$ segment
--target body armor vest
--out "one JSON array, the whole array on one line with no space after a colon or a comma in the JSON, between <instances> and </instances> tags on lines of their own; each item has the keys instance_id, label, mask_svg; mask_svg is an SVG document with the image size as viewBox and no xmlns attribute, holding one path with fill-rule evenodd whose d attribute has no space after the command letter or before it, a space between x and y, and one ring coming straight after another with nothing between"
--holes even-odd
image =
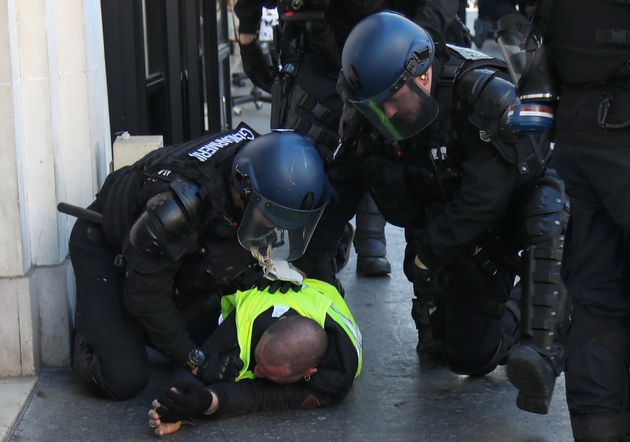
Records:
<instances>
[{"instance_id":1,"label":"body armor vest","mask_svg":"<svg viewBox=\"0 0 630 442\"><path fill-rule=\"evenodd\" d=\"M581 0L577 2L569 0L542 0L542 26L546 41L551 51L561 81L568 86L600 82L616 78L630 78L630 2L622 0Z\"/></svg>"},{"instance_id":2,"label":"body armor vest","mask_svg":"<svg viewBox=\"0 0 630 442\"><path fill-rule=\"evenodd\" d=\"M103 228L109 243L117 249L121 248L126 234L143 210L147 200L156 193L156 188L163 184L163 190L168 190L171 181L182 177L196 184L199 188L199 196L203 199L206 210L202 223L208 229L213 230L216 236L224 237L234 233L236 228L232 220L230 205L227 199L230 195L229 190L224 188L223 163L234 155L244 144L258 136L254 130L243 123L232 131L200 138L174 146L167 146L153 151L134 164L111 174L97 197L103 209Z\"/></svg>"},{"instance_id":3,"label":"body armor vest","mask_svg":"<svg viewBox=\"0 0 630 442\"><path fill-rule=\"evenodd\" d=\"M512 83L504 79L507 75L507 69L502 61L470 49L447 46L449 60L435 80L437 84L436 98L440 107L440 113L432 125L413 138L385 148L383 152L370 154L362 166L362 173L380 211L388 222L401 227L408 227L418 219L434 216L444 204L451 200L457 191L461 178L458 166L467 156L490 150L497 150L504 159L519 169L525 182L530 177L529 172L540 172L546 165L550 152L549 143L529 136L520 136L506 130L504 117L510 104L517 100Z\"/></svg>"}]
</instances>

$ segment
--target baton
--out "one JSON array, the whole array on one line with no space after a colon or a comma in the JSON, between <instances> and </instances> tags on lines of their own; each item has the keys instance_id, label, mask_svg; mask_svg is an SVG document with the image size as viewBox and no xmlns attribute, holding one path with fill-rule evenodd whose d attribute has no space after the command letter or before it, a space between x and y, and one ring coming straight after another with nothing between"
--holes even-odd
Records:
<instances>
[{"instance_id":1,"label":"baton","mask_svg":"<svg viewBox=\"0 0 630 442\"><path fill-rule=\"evenodd\" d=\"M88 221L99 224L102 224L103 220L103 215L99 213L92 210L69 204L64 202L60 202L57 206L57 210L62 213L66 214Z\"/></svg>"}]
</instances>

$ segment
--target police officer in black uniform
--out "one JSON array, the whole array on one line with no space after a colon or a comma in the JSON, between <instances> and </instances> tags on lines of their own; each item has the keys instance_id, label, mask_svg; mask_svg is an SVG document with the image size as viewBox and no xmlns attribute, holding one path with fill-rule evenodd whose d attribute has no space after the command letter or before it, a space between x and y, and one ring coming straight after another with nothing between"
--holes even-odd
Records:
<instances>
[{"instance_id":1,"label":"police officer in black uniform","mask_svg":"<svg viewBox=\"0 0 630 442\"><path fill-rule=\"evenodd\" d=\"M322 161L315 147L304 137L293 132L274 132L261 136L242 123L234 131L202 137L182 144L155 150L134 164L110 174L89 209L93 221L78 218L70 238L70 254L76 278L77 294L72 369L92 393L118 400L131 399L148 384L149 369L145 344L193 370L205 363L204 343L217 324L221 296L251 287L261 279L260 267L250 252L254 249L266 258L288 261L301 255L329 197ZM102 213L102 223L93 222L98 215Z\"/></svg>"},{"instance_id":2,"label":"police officer in black uniform","mask_svg":"<svg viewBox=\"0 0 630 442\"><path fill-rule=\"evenodd\" d=\"M458 0L439 1L433 0L412 1L384 0L363 1L349 0L340 1L318 0L285 0L277 2L281 28L275 39L281 72L276 76L272 86L272 76L265 63L262 53L255 40L262 6L273 7L275 3L262 0L239 0L235 6L235 12L239 18L239 41L244 70L253 83L272 93L271 127L283 127L292 128L312 139L325 159L329 161L339 144L338 129L343 103L336 91L336 83L341 63L341 50L348 34L355 24L371 13L387 9L399 11L431 31L438 39L454 20L458 5ZM370 196L366 194L357 210L354 244L357 254L357 272L367 276L375 276L390 273L391 266L386 257L385 221ZM465 25L458 21L448 31L449 38L458 39L461 44L471 44Z\"/></svg>"},{"instance_id":3,"label":"police officer in black uniform","mask_svg":"<svg viewBox=\"0 0 630 442\"><path fill-rule=\"evenodd\" d=\"M543 226L562 217L561 203L540 211L542 200L561 198L561 182L543 176L550 153L549 143L530 136L519 136L505 127L504 120L510 105L519 102L502 61L473 50L435 43L426 31L401 15L391 12L381 12L366 18L353 29L343 49L343 72L339 80L340 94L372 124L358 133L356 148L342 151L331 164L328 175L339 194L340 202L320 223L304 256L294 264L307 271L324 251L326 238L334 237L352 215L367 188L388 222L406 229L407 246L404 267L406 275L414 284L413 317L419 332L418 351L440 348L453 372L471 375L483 375L493 370L518 340L519 309L515 299L510 300L516 272L524 273L517 254L524 246L546 236L560 234L558 230L542 231Z\"/></svg>"},{"instance_id":4,"label":"police officer in black uniform","mask_svg":"<svg viewBox=\"0 0 630 442\"><path fill-rule=\"evenodd\" d=\"M573 301L570 326L564 337L564 347L566 391L574 438L578 441L617 442L630 440L630 392L629 374L630 352L630 242L630 181L630 4L626 1L586 0L577 2L565 0L536 1L532 22L538 25L522 45L530 50L549 51L560 87L553 89L553 78L541 82L539 64L531 64L532 68L523 73L519 83L530 95L553 94L561 96L556 108L554 159L558 173L564 181L571 205L571 218L567 234L562 274L569 295ZM535 359L518 356L523 366L516 381L521 392L534 397L548 390L549 368ZM535 41L542 41L543 45L530 47Z\"/></svg>"},{"instance_id":5,"label":"police officer in black uniform","mask_svg":"<svg viewBox=\"0 0 630 442\"><path fill-rule=\"evenodd\" d=\"M474 42L477 47L481 48L486 40L492 39L494 34L497 30L497 21L503 16L517 12L517 6L520 13L525 14L526 4L528 2L521 0L477 0L478 12L478 17L474 23Z\"/></svg>"}]
</instances>

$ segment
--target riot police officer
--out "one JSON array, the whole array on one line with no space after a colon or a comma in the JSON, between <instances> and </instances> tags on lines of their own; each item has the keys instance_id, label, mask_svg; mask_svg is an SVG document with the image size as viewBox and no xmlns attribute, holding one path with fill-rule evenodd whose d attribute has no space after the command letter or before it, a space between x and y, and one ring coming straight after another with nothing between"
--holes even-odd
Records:
<instances>
[{"instance_id":1,"label":"riot police officer","mask_svg":"<svg viewBox=\"0 0 630 442\"><path fill-rule=\"evenodd\" d=\"M252 287L261 277L260 268L252 253L268 259L291 260L301 255L329 198L322 161L315 147L304 137L293 132L275 132L260 136L244 123L232 131L203 137L179 145L162 148L152 152L134 164L110 174L89 210L102 215L102 223L78 219L70 236L70 254L77 282L77 300L72 370L94 394L121 400L132 398L147 385L149 374L146 344L193 370L205 361L204 342L217 324L221 296Z\"/></svg>"},{"instance_id":2,"label":"riot police officer","mask_svg":"<svg viewBox=\"0 0 630 442\"><path fill-rule=\"evenodd\" d=\"M393 9L405 14L431 31L435 38L441 38L447 27L451 38L457 38L463 44L470 44L465 26L459 21L450 29L449 25L454 21L458 6L457 0L439 2L434 0L415 1L381 0L371 1L285 0L277 2L281 28L276 38L276 50L281 70L273 80L255 39L255 34L260 19L262 6L271 6L267 0L239 0L234 7L239 19L239 40L244 70L253 83L272 93L271 127L289 127L310 137L328 162L339 145L338 129L343 103L336 91L336 82L341 64L340 53L346 38L353 26L366 16L374 12L386 9ZM354 244L357 255L357 272L362 275L375 276L391 273L391 266L386 257L385 221L370 196L366 194L357 211Z\"/></svg>"},{"instance_id":3,"label":"riot police officer","mask_svg":"<svg viewBox=\"0 0 630 442\"><path fill-rule=\"evenodd\" d=\"M364 190L368 189L388 222L405 228L407 245L404 269L414 288L412 315L418 329L419 338L418 351L440 348L453 372L471 375L483 375L493 370L517 342L519 311L516 299L510 299L517 270L524 276L517 254L527 244L559 234L558 230L544 231L543 226L561 216L562 204L539 209L549 197L561 198L561 182L543 176L550 153L549 143L527 136L519 136L505 127L504 120L510 105L518 101L503 62L476 51L434 43L426 31L401 15L391 12L381 12L366 18L353 29L343 49L343 72L339 80L340 94L372 124L358 133L356 148L342 151L330 167L329 176L339 194L340 202L320 223L304 256L295 263L299 268L308 269L321 253L326 237L332 237L352 215Z\"/></svg>"},{"instance_id":4,"label":"riot police officer","mask_svg":"<svg viewBox=\"0 0 630 442\"><path fill-rule=\"evenodd\" d=\"M536 9L528 21L537 25L530 33L523 36L521 47L527 48L534 61L539 52L549 51L553 63L528 63L531 68L520 74L519 87L530 96L560 96L555 111L555 145L554 154L557 171L564 181L571 205L571 214L561 275L573 302L570 325L564 337L565 349L559 356L567 359L564 366L567 398L574 438L578 441L630 441L629 403L630 323L629 209L630 167L630 23L630 3L620 1L588 0L577 2L565 0L536 1ZM516 355L522 366L515 380L520 393L536 397L548 388L549 358L542 358L531 351L526 355ZM541 78L540 73L547 70L558 77Z\"/></svg>"}]
</instances>

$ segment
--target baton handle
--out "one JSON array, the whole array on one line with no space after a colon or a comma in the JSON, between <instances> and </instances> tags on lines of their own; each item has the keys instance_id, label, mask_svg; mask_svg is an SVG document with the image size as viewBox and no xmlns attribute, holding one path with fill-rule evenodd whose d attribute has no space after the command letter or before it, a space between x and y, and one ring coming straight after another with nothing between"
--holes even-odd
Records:
<instances>
[{"instance_id":1,"label":"baton handle","mask_svg":"<svg viewBox=\"0 0 630 442\"><path fill-rule=\"evenodd\" d=\"M60 202L57 206L58 211L84 220L99 224L102 224L103 220L103 214L84 208L77 206L72 205L64 202Z\"/></svg>"}]
</instances>

